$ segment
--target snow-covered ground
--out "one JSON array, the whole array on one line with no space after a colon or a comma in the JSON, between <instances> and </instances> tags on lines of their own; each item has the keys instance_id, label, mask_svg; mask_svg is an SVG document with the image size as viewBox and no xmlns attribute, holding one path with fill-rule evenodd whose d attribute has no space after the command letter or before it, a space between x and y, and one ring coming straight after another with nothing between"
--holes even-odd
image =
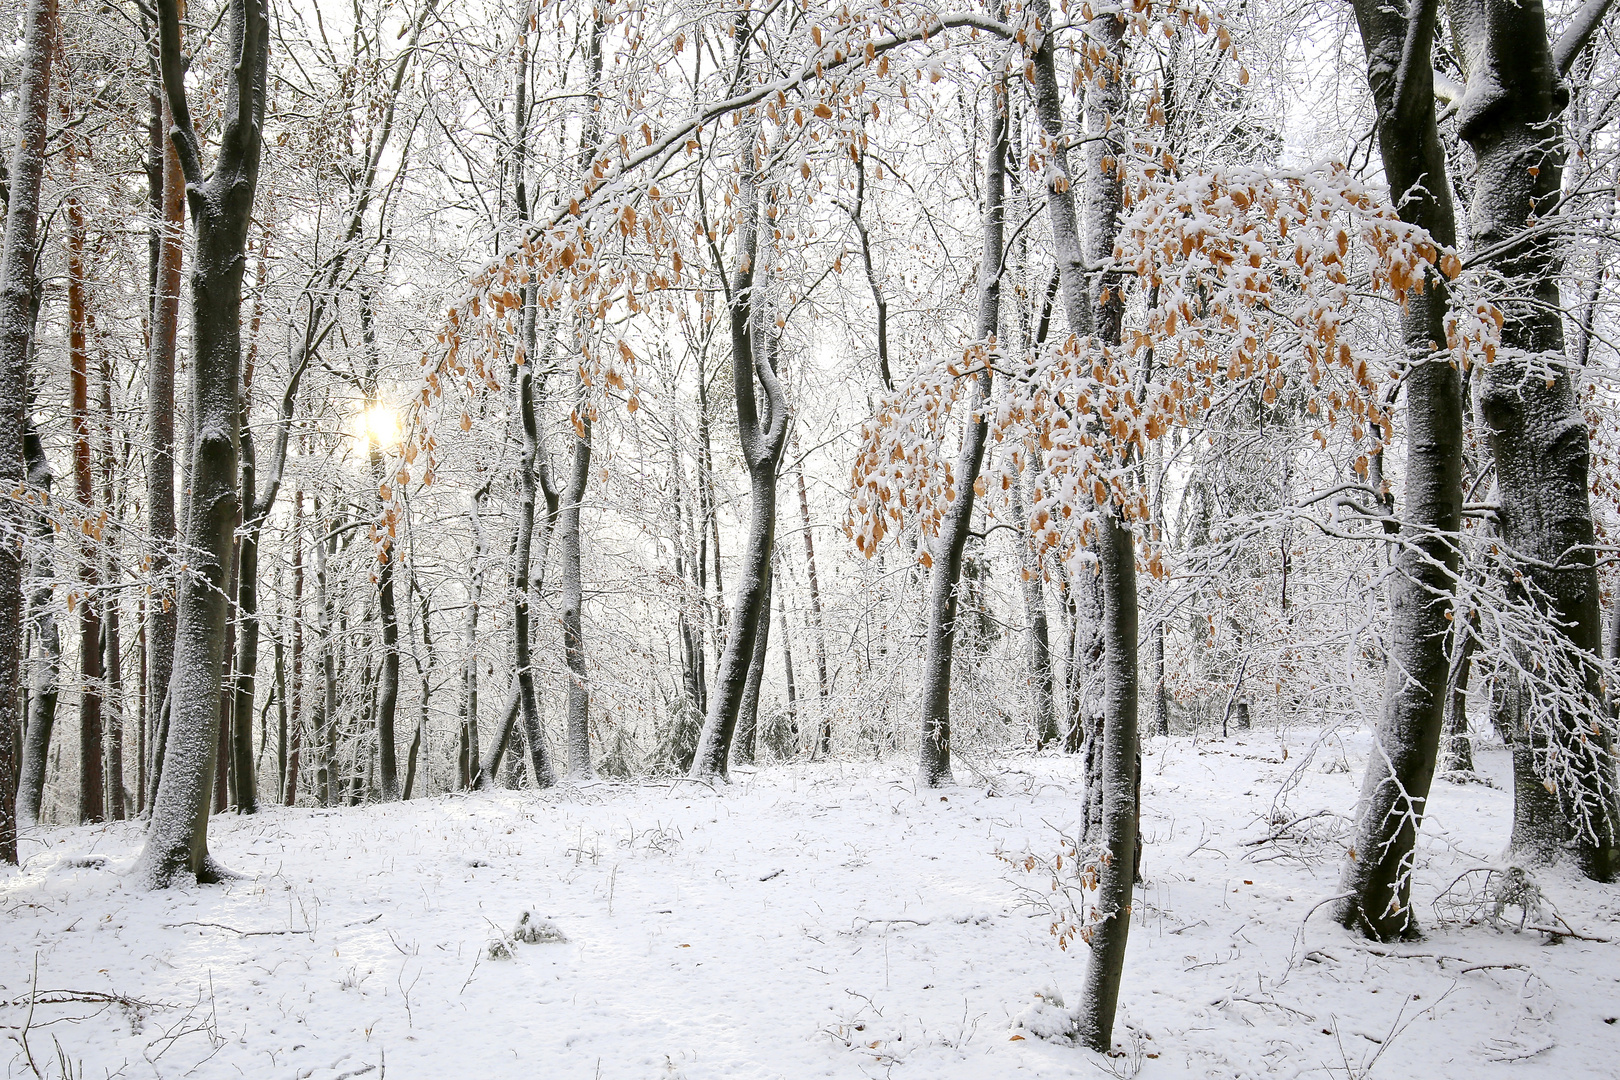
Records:
<instances>
[{"instance_id":1,"label":"snow-covered ground","mask_svg":"<svg viewBox=\"0 0 1620 1080\"><path fill-rule=\"evenodd\" d=\"M125 879L141 839L134 825L49 830L26 841L22 871L0 871L0 1055L10 1076L152 1077L425 1078L891 1077L946 1078L1157 1076L1620 1077L1620 945L1457 921L1468 909L1449 900L1484 882L1472 873L1437 908L1433 901L1460 874L1495 861L1512 821L1502 752L1480 755L1499 786L1437 784L1416 880L1427 939L1407 946L1373 946L1342 933L1314 905L1334 894L1342 826L1365 760L1366 742L1258 732L1224 741L1155 740L1144 750L1145 883L1139 891L1112 1060L1039 1035L1061 1017L1047 988L1073 996L1086 960L1081 942L1061 950L1037 898L1053 899L1051 875L1024 870L1026 852L1050 861L1077 810L1077 760L1046 756L957 763L958 788L918 793L903 764L839 762L760 769L718 794L691 782L588 786L549 793L440 798L336 812L280 809L212 823L212 850L245 877L232 885L142 893ZM1582 935L1620 941L1620 892L1553 871L1537 877L1549 905ZM566 942L510 945L510 959L489 958L526 909L555 922ZM1263 843L1273 824L1316 813L1285 831L1305 839Z\"/></svg>"}]
</instances>

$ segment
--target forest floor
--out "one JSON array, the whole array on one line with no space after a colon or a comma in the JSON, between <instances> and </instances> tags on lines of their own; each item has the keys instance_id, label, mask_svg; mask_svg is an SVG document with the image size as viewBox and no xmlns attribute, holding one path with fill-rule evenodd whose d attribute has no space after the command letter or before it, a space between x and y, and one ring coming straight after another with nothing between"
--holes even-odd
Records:
<instances>
[{"instance_id":1,"label":"forest floor","mask_svg":"<svg viewBox=\"0 0 1620 1080\"><path fill-rule=\"evenodd\" d=\"M1497 786L1437 784L1415 878L1425 941L1380 947L1351 938L1313 907L1331 896L1368 741L1297 730L1216 740L1154 739L1144 749L1145 884L1138 890L1113 1059L1066 1044L1050 987L1073 998L1086 962L1082 942L1059 949L1048 908L1074 885L1066 857L1061 888L1025 853L1051 861L1077 814L1077 759L1042 755L957 762L958 788L918 793L904 764L839 762L762 767L718 794L694 782L587 785L548 792L444 797L340 811L274 809L212 822L212 851L245 877L229 885L142 893L126 879L141 837L134 824L44 830L26 841L21 871L0 870L0 1055L10 1077L123 1077L408 1078L913 1077L1379 1077L1620 1077L1620 892L1554 870L1537 875L1546 908L1530 922L1564 921L1591 941L1516 930L1523 911L1477 902L1511 825L1506 754L1486 749L1480 764ZM489 958L526 909L555 922L566 942L510 945L510 959Z\"/></svg>"}]
</instances>

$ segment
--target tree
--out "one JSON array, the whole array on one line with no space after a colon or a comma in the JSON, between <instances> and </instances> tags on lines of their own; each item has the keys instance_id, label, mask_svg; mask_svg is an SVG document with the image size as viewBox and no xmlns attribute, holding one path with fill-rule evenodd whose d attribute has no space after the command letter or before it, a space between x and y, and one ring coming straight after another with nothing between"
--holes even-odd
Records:
<instances>
[{"instance_id":1,"label":"tree","mask_svg":"<svg viewBox=\"0 0 1620 1080\"><path fill-rule=\"evenodd\" d=\"M26 13L22 76L18 94L16 140L11 157L5 231L0 246L0 489L7 493L26 490L25 445L27 395L27 363L34 324L36 274L34 262L39 213L39 193L44 170L51 62L56 45L56 5L54 0L30 0ZM28 529L21 501L9 494L0 508L0 687L9 688L0 695L0 863L18 863L17 828L15 737L23 719L17 707L20 697L10 689L20 685L23 636L23 542Z\"/></svg>"},{"instance_id":2,"label":"tree","mask_svg":"<svg viewBox=\"0 0 1620 1080\"><path fill-rule=\"evenodd\" d=\"M963 377L971 379L973 396L954 475L946 482L955 484L955 498L947 491L949 507L939 524L935 549L919 556L924 565L933 568L928 603L927 649L924 672L921 738L919 752L919 783L932 788L952 783L950 752L950 687L963 553L968 536L989 427L988 414L992 397L993 342L999 325L1001 284L1004 262L1004 206L1005 162L1008 151L1008 106L1005 76L996 80L992 94L984 192L983 243L979 275L979 307L974 346L970 348Z\"/></svg>"},{"instance_id":3,"label":"tree","mask_svg":"<svg viewBox=\"0 0 1620 1080\"><path fill-rule=\"evenodd\" d=\"M237 58L227 83L219 146L213 169L204 174L200 142L187 101L178 0L158 0L160 61L166 97L174 120L171 136L183 171L194 230L195 266L192 277L194 442L191 453L191 491L183 537L194 564L181 576L168 732L150 831L137 870L151 887L168 887L185 870L201 881L217 881L228 873L207 852L208 797L215 770L227 610L224 591L232 562L232 539L239 511L237 478L241 377L241 296L248 233L261 158L261 134L267 93L268 23L264 0L230 0L224 17L229 54Z\"/></svg>"},{"instance_id":4,"label":"tree","mask_svg":"<svg viewBox=\"0 0 1620 1080\"><path fill-rule=\"evenodd\" d=\"M789 414L784 388L772 364L771 350L758 339L764 299L755 295L756 263L760 256L758 171L763 155L757 121L745 126L739 162L737 244L734 266L726 295L731 338L733 383L739 438L751 482L749 530L730 628L692 768L693 778L726 777L732 744L761 622L767 617L771 558L775 531L777 472L788 428Z\"/></svg>"},{"instance_id":5,"label":"tree","mask_svg":"<svg viewBox=\"0 0 1620 1080\"><path fill-rule=\"evenodd\" d=\"M1567 348L1559 282L1561 247L1549 225L1563 217L1564 113L1569 91L1563 83L1610 8L1609 0L1586 0L1563 35L1552 41L1543 4L1458 0L1447 5L1466 84L1458 105L1458 134L1469 144L1477 164L1470 215L1471 241L1492 297L1504 317L1498 361L1485 370L1479 403L1487 439L1496 468L1501 537L1518 598L1557 629L1544 686L1533 686L1526 753L1516 754L1516 772L1532 767L1523 783L1552 786L1581 871L1595 880L1610 881L1620 874L1620 788L1616 784L1615 736L1604 712L1600 670L1602 627L1590 497L1588 433ZM1510 644L1534 668L1526 643Z\"/></svg>"}]
</instances>

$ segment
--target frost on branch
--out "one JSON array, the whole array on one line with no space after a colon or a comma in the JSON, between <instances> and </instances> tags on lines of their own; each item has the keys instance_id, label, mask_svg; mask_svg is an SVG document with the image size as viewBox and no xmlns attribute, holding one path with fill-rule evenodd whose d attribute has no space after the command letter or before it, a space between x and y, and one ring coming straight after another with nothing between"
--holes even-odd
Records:
<instances>
[{"instance_id":1,"label":"frost on branch","mask_svg":"<svg viewBox=\"0 0 1620 1080\"><path fill-rule=\"evenodd\" d=\"M1003 376L991 433L1012 452L992 455L986 484L991 512L1008 513L1014 477L1039 459L1026 515L1037 550L1072 550L1091 508L1111 502L1130 520L1145 520L1150 510L1135 462L1173 426L1190 427L1247 389L1269 406L1289 387L1304 393L1306 413L1318 418L1317 440L1346 420L1356 441L1387 437L1384 386L1405 377L1409 362L1368 355L1346 327L1376 294L1400 304L1422 289L1432 272L1455 277L1461 262L1366 189L1340 164L1295 173L1231 167L1172 177L1155 166L1132 173L1111 270L1118 272L1127 312L1125 340L1117 349L1076 335L1024 358L976 346L944 367L925 367L882 405L867 426L853 473L853 501L848 526L858 548L870 557L883 537L914 521L930 536L957 495L943 445L970 372L980 363L996 363ZM1419 362L1489 362L1494 353L1501 314L1483 304L1453 316L1451 339ZM1354 464L1365 480L1370 462L1365 453Z\"/></svg>"}]
</instances>

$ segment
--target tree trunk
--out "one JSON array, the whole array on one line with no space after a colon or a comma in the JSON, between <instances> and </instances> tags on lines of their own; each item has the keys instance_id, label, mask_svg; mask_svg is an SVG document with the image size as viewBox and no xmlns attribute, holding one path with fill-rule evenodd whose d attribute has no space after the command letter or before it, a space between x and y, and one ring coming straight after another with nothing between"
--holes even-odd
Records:
<instances>
[{"instance_id":1,"label":"tree trunk","mask_svg":"<svg viewBox=\"0 0 1620 1080\"><path fill-rule=\"evenodd\" d=\"M381 630L382 657L378 683L375 728L378 750L378 776L381 801L392 802L400 799L395 726L399 681L398 625L395 581L398 558L392 512L383 505L381 490L386 485L384 448L375 432L368 438L368 457L379 524L374 527L378 566L376 573L379 618ZM366 351L366 370L364 381L368 411L380 408L378 381L379 358L371 294L362 288L359 299L363 343Z\"/></svg>"},{"instance_id":2,"label":"tree trunk","mask_svg":"<svg viewBox=\"0 0 1620 1080\"><path fill-rule=\"evenodd\" d=\"M734 764L755 765L758 725L758 705L768 651L770 623L770 603L773 590L774 574L769 574L767 580L760 626L748 667L732 756Z\"/></svg>"},{"instance_id":3,"label":"tree trunk","mask_svg":"<svg viewBox=\"0 0 1620 1080\"><path fill-rule=\"evenodd\" d=\"M34 585L30 601L31 619L40 654L31 663L29 696L17 799L17 821L24 828L36 826L41 812L50 744L59 694L58 681L61 647L52 601L54 571L50 557L54 529L45 511L54 479L37 432L31 423L26 425L24 439L30 492L37 493L38 505L31 558Z\"/></svg>"},{"instance_id":4,"label":"tree trunk","mask_svg":"<svg viewBox=\"0 0 1620 1080\"><path fill-rule=\"evenodd\" d=\"M257 574L261 522L255 523L250 520L243 525L238 543L235 650L231 688L231 725L232 779L237 811L242 814L254 814L258 810L256 771L252 750L252 719L259 637ZM247 407L244 401L240 437L240 498L243 506L253 507L257 485L255 448L251 428L246 422Z\"/></svg>"},{"instance_id":5,"label":"tree trunk","mask_svg":"<svg viewBox=\"0 0 1620 1080\"><path fill-rule=\"evenodd\" d=\"M304 724L302 705L304 685L303 674L304 571L303 554L304 533L303 518L303 491L299 490L294 493L291 528L293 545L292 560L293 591L292 603L291 687L289 696L289 726L287 759L283 772L282 801L288 807L296 805L302 753Z\"/></svg>"},{"instance_id":6,"label":"tree trunk","mask_svg":"<svg viewBox=\"0 0 1620 1080\"><path fill-rule=\"evenodd\" d=\"M694 532L689 503L681 500L681 487L685 476L678 445L671 440L671 474L674 484L674 540L675 574L681 585L681 608L678 614L677 630L680 640L683 695L692 716L703 716L706 711L706 663L703 632L703 589L698 556L687 544Z\"/></svg>"},{"instance_id":7,"label":"tree trunk","mask_svg":"<svg viewBox=\"0 0 1620 1080\"><path fill-rule=\"evenodd\" d=\"M1561 79L1584 46L1584 38L1550 40L1541 1L1455 0L1449 8L1469 82L1458 113L1458 133L1473 149L1476 165L1470 223L1473 245L1500 290L1498 301L1505 319L1497 361L1486 369L1480 402L1488 443L1497 468L1501 532L1510 565L1524 580L1514 591L1543 615L1562 645L1564 656L1542 658L1549 679L1580 706L1556 708L1544 731L1552 769L1535 775L1554 784L1581 872L1598 881L1612 881L1620 871L1620 802L1617 797L1613 734L1602 720L1600 594L1592 547L1595 533L1589 498L1589 446L1587 426L1567 361L1559 281L1562 236L1539 228L1538 217L1559 202L1563 172L1562 112L1568 95Z\"/></svg>"},{"instance_id":8,"label":"tree trunk","mask_svg":"<svg viewBox=\"0 0 1620 1080\"><path fill-rule=\"evenodd\" d=\"M1154 698L1154 723L1155 733L1160 736L1169 736L1169 698L1166 679L1165 642L1165 627L1162 619L1155 622L1153 626L1152 651L1152 663Z\"/></svg>"},{"instance_id":9,"label":"tree trunk","mask_svg":"<svg viewBox=\"0 0 1620 1080\"><path fill-rule=\"evenodd\" d=\"M975 340L983 351L976 359L972 399L954 477L956 496L944 516L931 557L932 573L928 603L928 628L922 687L922 726L919 753L919 783L930 788L952 783L950 740L950 689L963 552L970 531L977 484L988 434L992 390L990 369L994 337L999 326L1000 282L1003 257L1005 160L1008 152L1007 87L1004 77L997 80L992 91L984 196L978 318Z\"/></svg>"},{"instance_id":10,"label":"tree trunk","mask_svg":"<svg viewBox=\"0 0 1620 1080\"><path fill-rule=\"evenodd\" d=\"M162 136L159 197L161 216L156 225L157 243L148 369L146 433L150 448L146 469L149 535L152 552L152 577L158 587L148 607L148 697L155 719L167 697L173 666L177 611L174 595L167 580L173 562L170 550L176 537L174 461L175 457L175 367L184 244L184 178L173 142ZM174 126L166 95L162 99L160 114L164 134ZM154 763L162 758L162 744L154 737L150 753ZM154 775L147 786L154 792L158 777Z\"/></svg>"},{"instance_id":11,"label":"tree trunk","mask_svg":"<svg viewBox=\"0 0 1620 1080\"><path fill-rule=\"evenodd\" d=\"M1443 726L1444 756L1441 768L1442 773L1473 773L1474 764L1467 709L1467 702L1472 656L1478 645L1478 613L1465 613L1454 607L1453 636L1448 673Z\"/></svg>"},{"instance_id":12,"label":"tree trunk","mask_svg":"<svg viewBox=\"0 0 1620 1080\"><path fill-rule=\"evenodd\" d=\"M1132 891L1138 860L1138 745L1137 604L1134 537L1131 530L1111 509L1101 512L1098 548L1104 597L1106 712L1100 736L1102 823L1100 839L1103 853L1096 866L1095 916L1099 921L1090 926L1090 950L1077 1025L1078 1038L1098 1052L1109 1052L1130 924Z\"/></svg>"},{"instance_id":13,"label":"tree trunk","mask_svg":"<svg viewBox=\"0 0 1620 1080\"><path fill-rule=\"evenodd\" d=\"M420 633L426 658L425 663L413 653L418 671L419 683L418 719L408 754L406 777L402 797L407 800L412 797L418 772L419 756L430 715L431 679L434 658L428 598L421 590L413 565L410 583L419 600L421 625Z\"/></svg>"},{"instance_id":14,"label":"tree trunk","mask_svg":"<svg viewBox=\"0 0 1620 1080\"><path fill-rule=\"evenodd\" d=\"M557 528L561 579L561 612L565 659L569 671L567 687L567 746L569 774L576 779L588 779L593 775L589 739L589 699L582 615L583 594L581 576L581 504L588 483L591 457L591 423L582 392L575 413L575 436L568 484L562 498Z\"/></svg>"},{"instance_id":15,"label":"tree trunk","mask_svg":"<svg viewBox=\"0 0 1620 1080\"><path fill-rule=\"evenodd\" d=\"M776 516L777 471L784 446L789 416L784 389L778 380L769 343L760 339L764 319L755 320L760 298L754 295L757 264L759 211L757 125L745 128L739 187L741 211L737 229L736 265L728 292L733 378L740 444L751 479L749 531L737 585L735 606L710 705L690 772L695 779L726 778L732 744L761 622L765 617ZM761 410L755 388L756 379L765 398Z\"/></svg>"},{"instance_id":16,"label":"tree trunk","mask_svg":"<svg viewBox=\"0 0 1620 1080\"><path fill-rule=\"evenodd\" d=\"M479 786L481 763L478 720L479 698L478 664L480 659L478 630L482 587L488 556L488 539L482 526L481 513L484 499L488 496L491 483L487 482L474 492L471 516L475 543L473 568L469 584L465 637L466 657L463 668L463 692L461 706L461 728L459 741L460 767L460 781L464 789L471 790Z\"/></svg>"},{"instance_id":17,"label":"tree trunk","mask_svg":"<svg viewBox=\"0 0 1620 1080\"><path fill-rule=\"evenodd\" d=\"M516 680L526 741L528 745L535 784L542 789L554 784L554 774L540 719L532 669L530 611L532 588L530 568L537 502L539 440L533 374L534 363L527 360L520 368L517 382L518 412L523 431L523 454L519 465L520 505L512 558L512 576ZM511 729L503 725L502 737L493 749L493 761L499 762ZM546 550L552 516L548 513L546 526L542 527L539 547L542 553Z\"/></svg>"},{"instance_id":18,"label":"tree trunk","mask_svg":"<svg viewBox=\"0 0 1620 1080\"><path fill-rule=\"evenodd\" d=\"M1379 940L1414 936L1419 928L1409 899L1415 843L1433 778L1442 731L1448 668L1448 615L1454 592L1458 556L1455 538L1460 525L1463 411L1459 374L1444 349L1448 290L1441 274L1430 272L1421 292L1408 296L1402 315L1402 331L1410 369L1406 378L1407 454L1403 514L1389 595L1391 632L1383 710L1362 787L1355 837L1343 870L1334 915L1342 925ZM1385 173L1402 219L1426 229L1438 245L1452 246L1457 238L1444 152L1436 126L1431 53L1436 5L1419 0L1405 13L1375 0L1354 0L1377 115L1377 134Z\"/></svg>"},{"instance_id":19,"label":"tree trunk","mask_svg":"<svg viewBox=\"0 0 1620 1080\"><path fill-rule=\"evenodd\" d=\"M798 698L791 646L792 636L788 620L786 604L787 588L778 588L777 593L778 616L782 649L785 681L787 718L790 728L796 735L798 730Z\"/></svg>"},{"instance_id":20,"label":"tree trunk","mask_svg":"<svg viewBox=\"0 0 1620 1080\"><path fill-rule=\"evenodd\" d=\"M158 0L161 66L174 125L170 134L182 162L195 232L195 269L192 276L194 440L185 539L192 556L180 586L170 726L164 770L138 875L152 887L168 887L185 870L200 880L216 880L225 874L207 851L208 789L215 769L227 609L225 593L232 553L232 533L239 516L237 462L241 382L240 313L245 250L259 168L267 73L268 33L266 9L259 0L230 0L225 19L230 54L239 58L227 87L220 127L220 149L212 173L203 173L199 142L189 114L177 0Z\"/></svg>"},{"instance_id":21,"label":"tree trunk","mask_svg":"<svg viewBox=\"0 0 1620 1080\"><path fill-rule=\"evenodd\" d=\"M1012 512L1018 527L1020 570L1026 627L1025 642L1029 670L1032 726L1037 751L1061 739L1056 715L1050 639L1040 561L1033 547L1026 514L1021 477L1015 480L1012 495Z\"/></svg>"},{"instance_id":22,"label":"tree trunk","mask_svg":"<svg viewBox=\"0 0 1620 1080\"><path fill-rule=\"evenodd\" d=\"M811 620L816 653L818 722L816 752L823 757L831 751L831 716L829 710L830 685L828 675L822 607L814 550L809 504L802 462L795 470L803 529L802 534L805 551Z\"/></svg>"},{"instance_id":23,"label":"tree trunk","mask_svg":"<svg viewBox=\"0 0 1620 1080\"><path fill-rule=\"evenodd\" d=\"M79 601L79 784L78 819L81 824L105 820L103 752L100 592L98 586L96 540L88 533L81 533L79 560L81 595ZM96 522L88 391L88 366L84 252L86 242L84 213L78 201L70 198L65 205L68 224L67 288L71 402L76 511L84 522Z\"/></svg>"},{"instance_id":24,"label":"tree trunk","mask_svg":"<svg viewBox=\"0 0 1620 1080\"><path fill-rule=\"evenodd\" d=\"M493 790L497 787L500 770L522 703L521 684L514 678L498 724L484 756L479 766L475 789L482 791Z\"/></svg>"},{"instance_id":25,"label":"tree trunk","mask_svg":"<svg viewBox=\"0 0 1620 1080\"><path fill-rule=\"evenodd\" d=\"M330 556L335 553L338 524L333 520L325 534L316 535L313 547L315 562L316 605L318 613L319 673L321 688L315 703L311 729L321 753L316 796L321 806L337 806L339 787L336 740L338 719L337 674L333 629L333 609L327 571ZM320 521L320 503L317 498L315 520Z\"/></svg>"},{"instance_id":26,"label":"tree trunk","mask_svg":"<svg viewBox=\"0 0 1620 1080\"><path fill-rule=\"evenodd\" d=\"M125 797L123 748L125 711L120 628L121 589L109 589L105 603L102 639L103 656L101 664L105 686L103 713L106 743L104 780L107 817L112 820L124 820L128 814ZM100 554L100 579L114 586L121 579L117 558L118 505L115 488L116 438L119 428L113 405L112 388L113 373L111 356L104 352L100 370L99 389L103 440L100 457L103 507L108 520Z\"/></svg>"}]
</instances>

